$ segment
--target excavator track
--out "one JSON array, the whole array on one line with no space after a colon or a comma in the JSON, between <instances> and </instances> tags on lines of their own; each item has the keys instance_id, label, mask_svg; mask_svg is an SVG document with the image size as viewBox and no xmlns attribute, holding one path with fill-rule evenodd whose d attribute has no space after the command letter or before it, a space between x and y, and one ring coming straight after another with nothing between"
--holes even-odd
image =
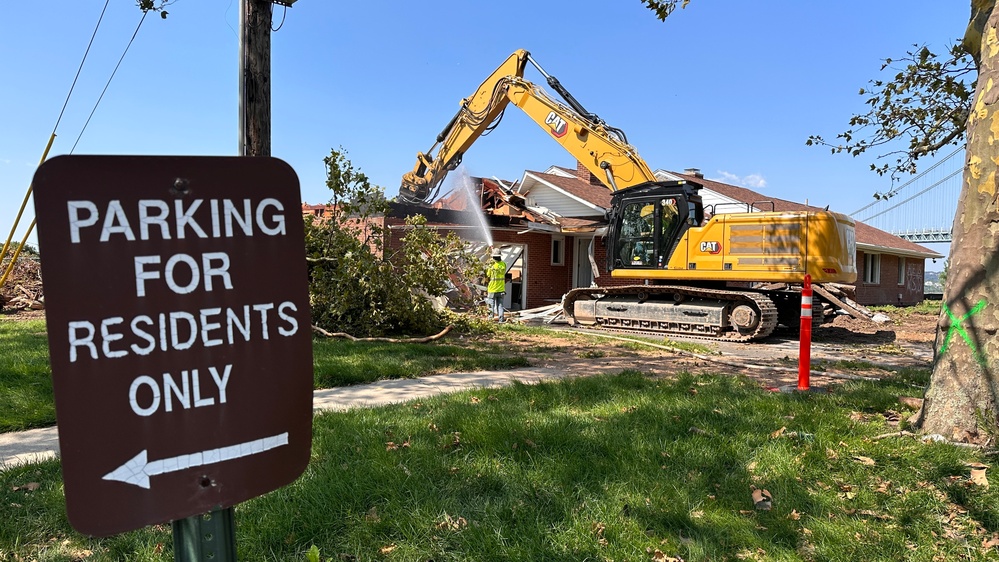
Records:
<instances>
[{"instance_id":1,"label":"excavator track","mask_svg":"<svg viewBox=\"0 0 999 562\"><path fill-rule=\"evenodd\" d=\"M777 305L765 294L759 292L666 285L635 285L631 286L575 289L567 294L563 302L564 313L573 325L660 335L674 335L700 339L734 341L749 341L765 338L773 332L779 322Z\"/></svg>"}]
</instances>

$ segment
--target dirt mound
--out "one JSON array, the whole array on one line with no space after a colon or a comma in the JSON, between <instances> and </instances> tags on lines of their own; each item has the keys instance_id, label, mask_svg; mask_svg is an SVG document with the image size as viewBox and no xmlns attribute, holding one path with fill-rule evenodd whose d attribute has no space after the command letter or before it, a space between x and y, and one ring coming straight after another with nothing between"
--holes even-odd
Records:
<instances>
[{"instance_id":1,"label":"dirt mound","mask_svg":"<svg viewBox=\"0 0 999 562\"><path fill-rule=\"evenodd\" d=\"M862 342L875 343L875 340L891 338L885 341L933 342L938 318L936 315L917 312L891 314L890 321L882 323L857 319L846 315L839 315L830 323L826 323L821 329L823 337L841 338L846 342Z\"/></svg>"}]
</instances>

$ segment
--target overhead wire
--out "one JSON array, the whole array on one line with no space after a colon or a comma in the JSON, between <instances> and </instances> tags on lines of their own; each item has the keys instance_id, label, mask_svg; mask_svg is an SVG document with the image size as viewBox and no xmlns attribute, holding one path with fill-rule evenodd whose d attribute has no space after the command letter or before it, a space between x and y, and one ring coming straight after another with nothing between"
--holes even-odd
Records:
<instances>
[{"instance_id":1,"label":"overhead wire","mask_svg":"<svg viewBox=\"0 0 999 562\"><path fill-rule=\"evenodd\" d=\"M285 4L284 8L281 21L277 28L273 28L273 13L274 7L271 3L271 14L272 24L271 28L272 32L276 32L280 30L283 26L286 18L288 8Z\"/></svg>"},{"instance_id":2,"label":"overhead wire","mask_svg":"<svg viewBox=\"0 0 999 562\"><path fill-rule=\"evenodd\" d=\"M109 4L110 0L106 0L96 25L65 100L41 158L40 164L45 161L55 138L56 132L67 107L93 43ZM24 211L33 191L33 187L30 183L10 231L0 251L0 262L6 256ZM12 272L18 258L28 238L35 227L37 219L33 219L25 233L21 242L14 251L7 268L0 275L0 287L4 284Z\"/></svg>"},{"instance_id":3,"label":"overhead wire","mask_svg":"<svg viewBox=\"0 0 999 562\"><path fill-rule=\"evenodd\" d=\"M100 16L84 54L75 76L58 117L52 133L54 135L61 121L83 67L100 26L110 0L106 0Z\"/></svg>"},{"instance_id":4,"label":"overhead wire","mask_svg":"<svg viewBox=\"0 0 999 562\"><path fill-rule=\"evenodd\" d=\"M85 52L60 111L41 160L42 164L45 161L74 90L107 10L110 0L106 0ZM69 153L74 151L109 86L111 81L135 38L148 12L143 11L143 15L137 27L88 118ZM30 224L20 244L15 251L7 267L0 276L0 286L7 280L19 255L36 224L37 219L33 219ZM12 240L24 210L33 190L30 184L8 237L4 244L0 257L5 256Z\"/></svg>"},{"instance_id":5,"label":"overhead wire","mask_svg":"<svg viewBox=\"0 0 999 562\"><path fill-rule=\"evenodd\" d=\"M104 96L124 58L137 35L145 19L148 12L144 11L137 26L103 89L92 110L81 130L70 151L70 155L74 152L76 147L79 142Z\"/></svg>"}]
</instances>

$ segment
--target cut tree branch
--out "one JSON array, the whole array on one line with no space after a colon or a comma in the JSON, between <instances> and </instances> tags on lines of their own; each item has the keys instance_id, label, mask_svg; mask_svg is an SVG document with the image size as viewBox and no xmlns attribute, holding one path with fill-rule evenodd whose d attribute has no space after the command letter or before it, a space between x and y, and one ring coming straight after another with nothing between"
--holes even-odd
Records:
<instances>
[{"instance_id":1,"label":"cut tree branch","mask_svg":"<svg viewBox=\"0 0 999 562\"><path fill-rule=\"evenodd\" d=\"M349 334L342 332L331 333L317 326L312 326L313 331L327 337L348 339L355 342L377 342L400 343L427 343L435 341L441 338L451 330L452 326L445 327L442 331L435 335L421 338L397 338L373 337L359 338Z\"/></svg>"}]
</instances>

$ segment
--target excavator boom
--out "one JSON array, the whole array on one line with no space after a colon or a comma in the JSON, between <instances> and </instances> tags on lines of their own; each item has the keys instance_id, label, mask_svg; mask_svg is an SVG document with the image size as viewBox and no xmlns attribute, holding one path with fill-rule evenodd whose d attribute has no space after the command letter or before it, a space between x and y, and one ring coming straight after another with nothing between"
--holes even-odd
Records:
<instances>
[{"instance_id":1,"label":"excavator boom","mask_svg":"<svg viewBox=\"0 0 999 562\"><path fill-rule=\"evenodd\" d=\"M517 106L595 175L605 178L613 191L657 180L654 174L620 130L606 125L599 117L586 111L557 80L542 69L526 50L517 50L484 81L472 95L462 100L458 111L441 132L429 151L418 153L415 168L403 176L399 197L407 202L426 203L435 197L445 176L460 164L465 153L472 144L495 126L510 102ZM526 62L531 62L546 78L548 83L566 100L564 104L552 98L543 89L524 78Z\"/></svg>"}]
</instances>

